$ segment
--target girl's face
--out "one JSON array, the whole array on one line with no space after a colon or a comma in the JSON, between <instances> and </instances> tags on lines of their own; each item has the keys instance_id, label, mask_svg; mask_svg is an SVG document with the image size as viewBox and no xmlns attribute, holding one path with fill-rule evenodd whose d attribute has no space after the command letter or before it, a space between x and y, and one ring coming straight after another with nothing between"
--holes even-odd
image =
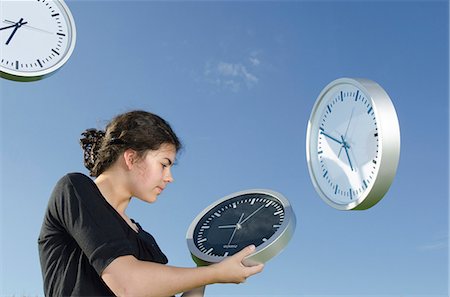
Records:
<instances>
[{"instance_id":1,"label":"girl's face","mask_svg":"<svg viewBox=\"0 0 450 297\"><path fill-rule=\"evenodd\" d=\"M174 181L171 172L171 168L175 160L176 154L175 147L171 144L164 144L157 150L147 152L143 158L138 160L132 165L131 172L131 188L132 196L144 201L151 203L156 201L157 197L166 187L170 183Z\"/></svg>"}]
</instances>

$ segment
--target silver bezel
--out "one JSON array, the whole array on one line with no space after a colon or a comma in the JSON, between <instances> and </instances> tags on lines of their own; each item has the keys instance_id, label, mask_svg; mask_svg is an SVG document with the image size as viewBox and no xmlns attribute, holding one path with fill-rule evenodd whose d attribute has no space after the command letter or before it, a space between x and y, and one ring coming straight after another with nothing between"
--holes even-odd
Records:
<instances>
[{"instance_id":1,"label":"silver bezel","mask_svg":"<svg viewBox=\"0 0 450 297\"><path fill-rule=\"evenodd\" d=\"M357 78L341 78L333 81L324 88L319 95L314 105L308 122L306 142L306 154L309 173L313 184L316 191L323 200L329 205L339 210L362 210L370 208L382 199L391 185L395 176L398 165L400 153L400 129L396 111L390 98L383 88L375 82L367 79ZM311 154L313 150L311 138L312 136L316 137L318 129L315 119L322 112L317 109L329 90L340 84L349 84L354 86L364 93L371 102L377 122L378 128L380 162L375 180L367 191L358 200L345 204L339 204L333 201L323 192L312 168L312 158Z\"/></svg>"},{"instance_id":2,"label":"silver bezel","mask_svg":"<svg viewBox=\"0 0 450 297\"><path fill-rule=\"evenodd\" d=\"M244 259L244 264L248 266L266 262L283 250L291 238L295 230L296 220L293 210L288 200L282 195L280 193L265 189L251 189L247 190L236 192L226 196L214 202L197 215L197 216L192 222L187 232L186 238L188 247L195 262L200 265L206 265L222 261L226 257L220 257L208 255L201 252L193 242L195 228L203 216L213 208L227 200L246 194L265 194L271 196L279 201L283 206L285 213L285 218L282 224L276 232L265 242L257 247L253 253Z\"/></svg>"},{"instance_id":3,"label":"silver bezel","mask_svg":"<svg viewBox=\"0 0 450 297\"><path fill-rule=\"evenodd\" d=\"M7 79L11 80L27 82L25 81L34 81L42 79L51 75L66 63L72 54L75 47L76 39L76 29L75 22L70 10L66 4L63 0L50 0L52 1L61 8L61 12L66 16L68 20L68 24L71 35L70 40L70 45L66 52L64 53L64 57L51 67L43 70L37 71L28 71L26 72L13 70L0 66L0 76Z\"/></svg>"}]
</instances>

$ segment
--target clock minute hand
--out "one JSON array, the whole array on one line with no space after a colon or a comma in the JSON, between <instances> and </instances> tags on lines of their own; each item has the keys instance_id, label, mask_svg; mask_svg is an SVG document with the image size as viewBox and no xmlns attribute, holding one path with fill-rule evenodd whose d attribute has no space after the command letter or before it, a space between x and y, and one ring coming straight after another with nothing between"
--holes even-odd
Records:
<instances>
[{"instance_id":1,"label":"clock minute hand","mask_svg":"<svg viewBox=\"0 0 450 297\"><path fill-rule=\"evenodd\" d=\"M242 225L251 217L263 208L265 206L264 204L261 206L247 217L241 222L240 221L240 225Z\"/></svg>"},{"instance_id":2,"label":"clock minute hand","mask_svg":"<svg viewBox=\"0 0 450 297\"><path fill-rule=\"evenodd\" d=\"M6 45L8 45L13 37L17 31L22 25L27 23L28 22L23 22L23 18L22 18L15 24L15 28L11 34L6 42Z\"/></svg>"},{"instance_id":3,"label":"clock minute hand","mask_svg":"<svg viewBox=\"0 0 450 297\"><path fill-rule=\"evenodd\" d=\"M345 141L343 137L344 136L341 136L343 143L343 147L346 153L349 164L352 171L353 171L353 168L350 158L348 151L349 147L350 148L346 142Z\"/></svg>"}]
</instances>

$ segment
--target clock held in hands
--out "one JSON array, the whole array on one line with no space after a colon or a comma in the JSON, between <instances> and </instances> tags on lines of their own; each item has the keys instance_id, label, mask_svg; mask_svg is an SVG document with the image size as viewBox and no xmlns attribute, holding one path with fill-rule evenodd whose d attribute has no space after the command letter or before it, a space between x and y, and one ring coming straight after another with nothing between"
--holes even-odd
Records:
<instances>
[{"instance_id":1,"label":"clock held in hands","mask_svg":"<svg viewBox=\"0 0 450 297\"><path fill-rule=\"evenodd\" d=\"M253 189L231 194L215 202L202 211L192 222L187 233L187 244L193 258L198 265L205 265L219 262L226 257L234 254L246 247L253 244L256 248L253 254L247 257L243 262L247 265L253 265L266 262L280 252L287 244L294 233L296 220L289 201L280 194L269 190Z\"/></svg>"},{"instance_id":2,"label":"clock held in hands","mask_svg":"<svg viewBox=\"0 0 450 297\"><path fill-rule=\"evenodd\" d=\"M7 79L19 81L32 81L41 79L53 73L66 63L74 49L76 37L76 30L74 20L70 11L63 0L17 0L15 1L2 1L1 5L0 26L0 76Z\"/></svg>"}]
</instances>

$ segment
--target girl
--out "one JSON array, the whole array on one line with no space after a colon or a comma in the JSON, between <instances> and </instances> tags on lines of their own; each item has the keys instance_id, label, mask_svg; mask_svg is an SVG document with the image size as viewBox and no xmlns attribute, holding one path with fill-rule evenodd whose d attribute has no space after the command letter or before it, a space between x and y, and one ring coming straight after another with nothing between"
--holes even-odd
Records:
<instances>
[{"instance_id":1,"label":"girl","mask_svg":"<svg viewBox=\"0 0 450 297\"><path fill-rule=\"evenodd\" d=\"M248 247L219 263L204 267L190 268L182 268L165 265L168 261L152 236L141 228L139 224L125 214L132 196L152 204L173 180L171 169L181 145L179 140L167 122L155 114L143 111L131 111L118 116L107 125L105 132L91 129L85 131L80 142L84 151L84 162L94 180L81 173L70 173L61 178L52 192L42 226L38 241L45 296L168 296L187 291L195 292L200 287L214 283L242 283L248 277L263 270L263 265L245 267L241 261L254 250L254 246Z\"/></svg>"}]
</instances>

